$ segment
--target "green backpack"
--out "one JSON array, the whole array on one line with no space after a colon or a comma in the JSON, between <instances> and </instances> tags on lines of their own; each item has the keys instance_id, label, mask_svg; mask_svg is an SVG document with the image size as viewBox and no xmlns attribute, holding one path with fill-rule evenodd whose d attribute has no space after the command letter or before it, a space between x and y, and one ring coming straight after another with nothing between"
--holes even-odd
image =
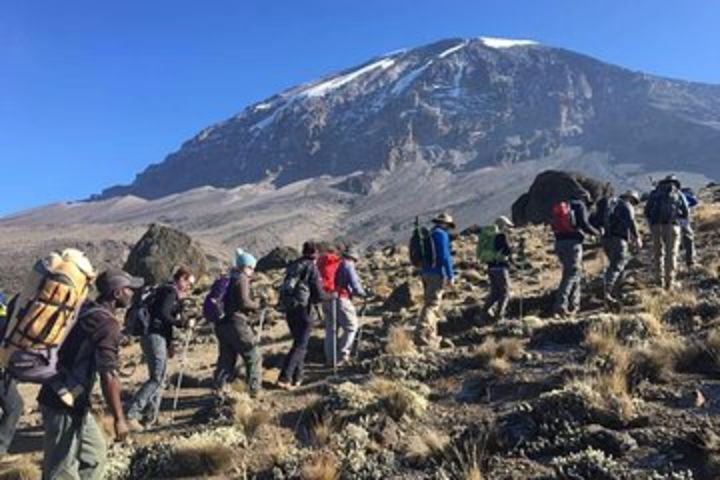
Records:
<instances>
[{"instance_id":1,"label":"green backpack","mask_svg":"<svg viewBox=\"0 0 720 480\"><path fill-rule=\"evenodd\" d=\"M492 225L483 227L479 235L476 252L477 256L479 262L484 263L502 262L507 261L507 256L499 252L495 248L495 239L498 234L497 226Z\"/></svg>"}]
</instances>

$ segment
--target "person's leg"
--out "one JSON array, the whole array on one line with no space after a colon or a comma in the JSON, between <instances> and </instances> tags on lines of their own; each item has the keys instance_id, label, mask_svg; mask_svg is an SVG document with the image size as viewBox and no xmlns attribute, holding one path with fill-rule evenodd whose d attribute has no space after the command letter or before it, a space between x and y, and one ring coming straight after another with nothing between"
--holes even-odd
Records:
<instances>
[{"instance_id":1,"label":"person's leg","mask_svg":"<svg viewBox=\"0 0 720 480\"><path fill-rule=\"evenodd\" d=\"M664 285L663 266L663 254L664 248L663 229L661 225L651 225L651 234L653 246L653 269L656 282L662 287Z\"/></svg>"},{"instance_id":2,"label":"person's leg","mask_svg":"<svg viewBox=\"0 0 720 480\"><path fill-rule=\"evenodd\" d=\"M261 390L261 360L260 351L258 345L258 338L255 332L248 323L249 319L245 318L238 319L234 322L234 331L232 337L233 347L234 351L239 353L243 358L245 370L245 381L252 396L255 395Z\"/></svg>"},{"instance_id":3,"label":"person's leg","mask_svg":"<svg viewBox=\"0 0 720 480\"><path fill-rule=\"evenodd\" d=\"M151 334L141 338L141 345L147 364L149 377L136 394L127 413L128 419L133 419L138 420L145 415L150 422L155 421L159 412L163 383L165 379L167 364L167 344L165 338L160 335L155 334Z\"/></svg>"},{"instance_id":4,"label":"person's leg","mask_svg":"<svg viewBox=\"0 0 720 480\"><path fill-rule=\"evenodd\" d=\"M497 283L497 277L495 273L495 269L488 268L489 292L487 296L483 307L483 311L485 314L489 314L492 308L500 299L500 289ZM497 310L495 313L497 314Z\"/></svg>"},{"instance_id":5,"label":"person's leg","mask_svg":"<svg viewBox=\"0 0 720 480\"><path fill-rule=\"evenodd\" d=\"M695 267L695 238L693 229L689 222L682 227L682 245L684 250L685 256L685 262L688 269Z\"/></svg>"},{"instance_id":6,"label":"person's leg","mask_svg":"<svg viewBox=\"0 0 720 480\"><path fill-rule=\"evenodd\" d=\"M565 313L569 311L569 302L574 284L574 280L577 276L576 265L574 261L574 243L566 240L556 241L555 250L562 267L562 277L556 293L555 311L559 313Z\"/></svg>"},{"instance_id":7,"label":"person's leg","mask_svg":"<svg viewBox=\"0 0 720 480\"><path fill-rule=\"evenodd\" d=\"M424 306L422 311L418 320L415 336L416 343L421 346L428 346L432 348L437 348L441 342L437 332L437 324L440 318L441 312L444 281L442 276L434 275L423 276L424 294Z\"/></svg>"},{"instance_id":8,"label":"person's leg","mask_svg":"<svg viewBox=\"0 0 720 480\"><path fill-rule=\"evenodd\" d=\"M107 459L107 450L105 438L95 419L92 414L87 413L82 420L79 438L79 450L78 454L79 464L79 475L82 480L99 480L103 478L105 468Z\"/></svg>"},{"instance_id":9,"label":"person's leg","mask_svg":"<svg viewBox=\"0 0 720 480\"><path fill-rule=\"evenodd\" d=\"M296 352L299 346L301 329L300 327L301 321L300 317L301 317L300 309L287 310L287 322L289 330L293 339L292 345L285 357L279 378L279 382L287 383L291 383L296 367Z\"/></svg>"},{"instance_id":10,"label":"person's leg","mask_svg":"<svg viewBox=\"0 0 720 480\"><path fill-rule=\"evenodd\" d=\"M213 378L214 387L219 390L223 388L228 381L232 382L235 377L237 362L237 354L230 343L228 339L232 325L227 321L226 323L215 326L215 330L218 344L218 357Z\"/></svg>"},{"instance_id":11,"label":"person's leg","mask_svg":"<svg viewBox=\"0 0 720 480\"><path fill-rule=\"evenodd\" d=\"M606 297L613 298L615 292L619 281L629 260L629 249L626 241L618 237L614 237L606 240L608 247L608 254L609 264L605 274L605 293Z\"/></svg>"},{"instance_id":12,"label":"person's leg","mask_svg":"<svg viewBox=\"0 0 720 480\"><path fill-rule=\"evenodd\" d=\"M0 375L0 408L2 411L2 417L0 417L0 455L6 454L13 440L16 429L24 408L24 402L18 391L16 381L8 375Z\"/></svg>"},{"instance_id":13,"label":"person's leg","mask_svg":"<svg viewBox=\"0 0 720 480\"><path fill-rule=\"evenodd\" d=\"M298 385L302 383L304 375L304 369L309 341L312 333L313 323L313 318L310 312L305 309L302 309L299 319L300 320L299 324L298 347L295 353L296 357L296 367L292 379L293 384Z\"/></svg>"},{"instance_id":14,"label":"person's leg","mask_svg":"<svg viewBox=\"0 0 720 480\"><path fill-rule=\"evenodd\" d=\"M666 288L670 289L674 289L677 269L677 263L679 255L680 238L681 234L680 227L676 225L667 225L665 229L666 254L665 265L665 276Z\"/></svg>"},{"instance_id":15,"label":"person's leg","mask_svg":"<svg viewBox=\"0 0 720 480\"><path fill-rule=\"evenodd\" d=\"M81 425L80 419L76 418L65 412L40 405L44 429L43 446L44 453L43 460L43 480L80 480L79 471L78 451L80 443L78 438Z\"/></svg>"},{"instance_id":16,"label":"person's leg","mask_svg":"<svg viewBox=\"0 0 720 480\"><path fill-rule=\"evenodd\" d=\"M571 279L571 288L568 307L571 312L579 312L581 307L583 270L583 246L581 242L577 242L572 248L571 265L570 271Z\"/></svg>"},{"instance_id":17,"label":"person's leg","mask_svg":"<svg viewBox=\"0 0 720 480\"><path fill-rule=\"evenodd\" d=\"M339 354L342 361L347 361L350 357L352 348L359 326L359 321L355 307L350 299L346 298L342 298L338 300L339 324L343 331L338 343Z\"/></svg>"},{"instance_id":18,"label":"person's leg","mask_svg":"<svg viewBox=\"0 0 720 480\"><path fill-rule=\"evenodd\" d=\"M337 316L339 308L336 309L335 304L335 299L331 299L323 302L322 305L323 319L325 326L324 349L325 361L327 365L331 364L333 357L333 349L334 345L333 338L337 336L337 332L335 328L337 324ZM335 326L333 323L333 317L335 314Z\"/></svg>"},{"instance_id":19,"label":"person's leg","mask_svg":"<svg viewBox=\"0 0 720 480\"><path fill-rule=\"evenodd\" d=\"M508 268L500 268L496 274L496 286L498 290L498 298L497 309L495 316L496 321L501 321L505 319L506 312L510 297L510 277Z\"/></svg>"}]
</instances>

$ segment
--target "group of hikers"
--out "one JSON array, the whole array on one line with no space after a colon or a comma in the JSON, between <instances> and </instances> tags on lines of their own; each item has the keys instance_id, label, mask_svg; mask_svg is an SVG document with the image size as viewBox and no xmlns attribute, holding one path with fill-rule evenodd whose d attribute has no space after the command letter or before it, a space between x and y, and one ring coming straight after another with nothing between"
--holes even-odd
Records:
<instances>
[{"instance_id":1,"label":"group of hikers","mask_svg":"<svg viewBox=\"0 0 720 480\"><path fill-rule=\"evenodd\" d=\"M183 314L184 300L194 288L195 276L186 268L178 268L168 283L152 288L144 287L144 280L119 269L110 269L96 275L88 259L80 251L69 249L38 261L23 291L9 302L0 331L0 455L6 454L24 406L17 382L42 384L38 398L45 431L43 477L47 479L102 478L106 457L106 447L102 432L91 413L90 398L97 378L113 421L117 440L158 424L169 359L175 356L175 338L178 327L192 332L196 321ZM282 363L275 387L290 391L302 385L306 355L313 328L321 318L325 321L324 352L327 366L334 367L350 361L360 324L356 302L367 296L355 267L362 255L352 246L326 247L309 240L302 245L301 256L287 266L279 291L278 307L284 312L293 342ZM635 191L593 202L589 193L582 191L553 205L550 213L556 252L562 266L562 278L556 293L555 315L570 316L580 310L583 244L587 235L600 238L609 263L604 273L604 301L611 307L621 302L619 286L632 252L643 247L634 212L641 198ZM254 298L252 284L257 260L252 254L237 248L231 268L214 282L203 303L203 317L214 326L219 352L212 383L218 393L238 377L238 360L242 358L249 394L255 398L262 389L260 335L268 306ZM417 226L410 242L410 260L420 271L424 292L422 307L414 330L418 347L442 347L436 324L442 319L443 293L455 283L450 233L457 225L447 212L433 217L431 229ZM696 197L673 176L668 176L649 194L644 212L651 231L657 285L670 290L675 287L679 245L683 243L689 268L695 261L690 209L697 205ZM511 294L511 267L517 263L513 257L512 221L504 215L478 233L477 260L486 265L490 287L483 309L486 319L504 320ZM124 334L138 336L149 376L126 404L121 401L120 343ZM95 283L96 299L87 299L91 284Z\"/></svg>"}]
</instances>

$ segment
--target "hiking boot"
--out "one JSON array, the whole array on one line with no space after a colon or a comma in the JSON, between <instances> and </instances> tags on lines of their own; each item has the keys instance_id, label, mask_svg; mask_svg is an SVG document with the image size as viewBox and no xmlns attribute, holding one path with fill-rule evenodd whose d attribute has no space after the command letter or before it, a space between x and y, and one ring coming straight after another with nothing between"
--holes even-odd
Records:
<instances>
[{"instance_id":1,"label":"hiking boot","mask_svg":"<svg viewBox=\"0 0 720 480\"><path fill-rule=\"evenodd\" d=\"M276 384L276 386L280 389L288 391L291 391L295 389L295 386L289 382L280 380L278 380Z\"/></svg>"},{"instance_id":2,"label":"hiking boot","mask_svg":"<svg viewBox=\"0 0 720 480\"><path fill-rule=\"evenodd\" d=\"M558 308L560 309L556 309L553 316L557 319L566 319L571 317L573 313L568 310L563 308Z\"/></svg>"}]
</instances>

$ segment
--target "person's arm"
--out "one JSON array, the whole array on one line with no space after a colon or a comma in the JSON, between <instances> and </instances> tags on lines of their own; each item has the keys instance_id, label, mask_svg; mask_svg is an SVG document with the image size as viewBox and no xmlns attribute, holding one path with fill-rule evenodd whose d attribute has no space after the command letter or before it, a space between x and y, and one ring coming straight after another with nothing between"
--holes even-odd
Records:
<instances>
[{"instance_id":1,"label":"person's arm","mask_svg":"<svg viewBox=\"0 0 720 480\"><path fill-rule=\"evenodd\" d=\"M347 263L346 266L349 279L349 284L352 294L361 297L365 297L366 293L360 281L359 276L355 267L354 263Z\"/></svg>"},{"instance_id":2,"label":"person's arm","mask_svg":"<svg viewBox=\"0 0 720 480\"><path fill-rule=\"evenodd\" d=\"M259 303L253 300L251 294L250 284L250 280L248 276L243 273L237 283L238 293L241 300L242 310L245 313L250 313L258 310L260 307Z\"/></svg>"},{"instance_id":3,"label":"person's arm","mask_svg":"<svg viewBox=\"0 0 720 480\"><path fill-rule=\"evenodd\" d=\"M127 437L129 431L123 409L121 398L121 385L117 373L119 366L119 357L120 331L119 323L112 320L107 319L105 324L99 327L95 340L95 360L99 375L104 399L114 419L114 426L117 440L122 441Z\"/></svg>"},{"instance_id":4,"label":"person's arm","mask_svg":"<svg viewBox=\"0 0 720 480\"><path fill-rule=\"evenodd\" d=\"M592 226L589 222L588 213L588 209L582 203L576 203L577 207L575 210L577 217L577 225L579 229L590 235L598 237L601 235L599 231Z\"/></svg>"},{"instance_id":5,"label":"person's arm","mask_svg":"<svg viewBox=\"0 0 720 480\"><path fill-rule=\"evenodd\" d=\"M632 207L626 206L625 209L625 220L627 223L628 228L630 232L631 239L637 241L640 237L635 216L634 210Z\"/></svg>"},{"instance_id":6,"label":"person's arm","mask_svg":"<svg viewBox=\"0 0 720 480\"><path fill-rule=\"evenodd\" d=\"M182 326L182 322L176 317L176 312L178 301L178 295L174 288L166 288L160 302L160 307L158 313L159 318L164 325Z\"/></svg>"}]
</instances>

